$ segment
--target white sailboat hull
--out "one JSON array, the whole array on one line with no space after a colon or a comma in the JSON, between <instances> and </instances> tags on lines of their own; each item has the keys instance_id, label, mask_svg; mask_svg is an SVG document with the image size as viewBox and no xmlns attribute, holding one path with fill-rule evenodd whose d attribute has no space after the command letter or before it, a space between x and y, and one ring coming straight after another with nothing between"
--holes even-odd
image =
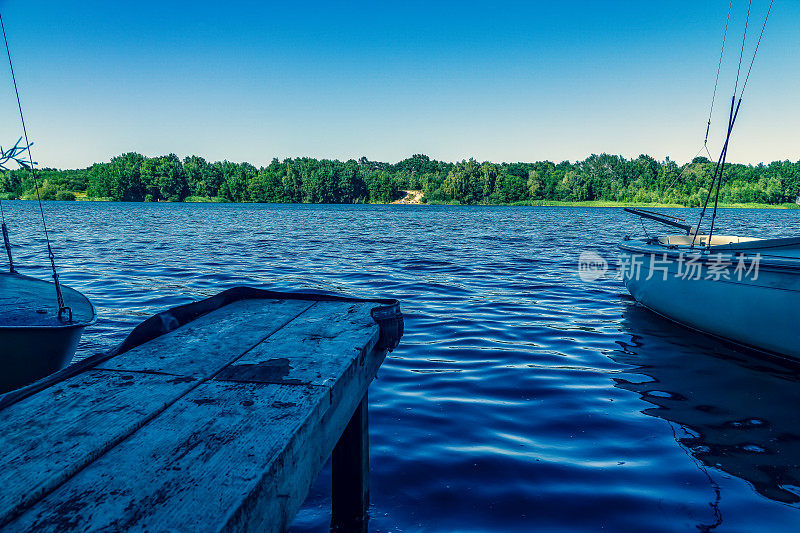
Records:
<instances>
[{"instance_id":1,"label":"white sailboat hull","mask_svg":"<svg viewBox=\"0 0 800 533\"><path fill-rule=\"evenodd\" d=\"M644 306L680 324L750 347L800 360L800 260L797 256L800 246L798 239L785 239L779 256L775 254L775 245L761 249L751 240L739 250L735 245L712 246L706 254L680 246L630 241L620 245L623 268L623 281L634 299ZM688 265L691 260L691 273Z\"/></svg>"}]
</instances>

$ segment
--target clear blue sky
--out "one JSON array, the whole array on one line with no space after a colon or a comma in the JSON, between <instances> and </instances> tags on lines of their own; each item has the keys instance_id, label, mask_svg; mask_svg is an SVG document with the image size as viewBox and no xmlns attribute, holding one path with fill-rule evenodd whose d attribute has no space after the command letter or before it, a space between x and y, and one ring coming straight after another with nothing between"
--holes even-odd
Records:
<instances>
[{"instance_id":1,"label":"clear blue sky","mask_svg":"<svg viewBox=\"0 0 800 533\"><path fill-rule=\"evenodd\" d=\"M43 165L67 168L86 166L129 150L155 156L171 152L262 164L272 159L304 155L345 159L361 157L394 162L417 152L450 161L472 157L491 161L576 160L601 151L631 157L644 153L686 162L701 148L729 0L653 2L640 1L454 2L169 2L0 0L37 160ZM800 158L800 1L777 0L766 31L730 149L730 159L743 163ZM710 146L718 151L735 72L747 0L735 0ZM0 142L14 142L20 133L7 65L0 69ZM769 0L753 0L752 38L759 30Z\"/></svg>"}]
</instances>

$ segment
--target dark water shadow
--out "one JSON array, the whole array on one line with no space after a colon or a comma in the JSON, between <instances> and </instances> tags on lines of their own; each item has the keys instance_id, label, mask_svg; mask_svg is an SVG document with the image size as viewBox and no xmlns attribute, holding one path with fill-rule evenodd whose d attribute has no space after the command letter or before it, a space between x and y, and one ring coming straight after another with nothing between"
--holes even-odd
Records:
<instances>
[{"instance_id":1,"label":"dark water shadow","mask_svg":"<svg viewBox=\"0 0 800 533\"><path fill-rule=\"evenodd\" d=\"M637 305L626 305L621 323L622 331L632 337L629 343L619 343L620 350L609 354L615 361L636 366L634 372L650 379L641 380L614 378L615 386L638 393L642 399L654 406L641 412L674 423L676 440L698 461L701 468L715 468L749 482L759 494L777 502L798 505L800 498L800 364L733 347L677 325Z\"/></svg>"}]
</instances>

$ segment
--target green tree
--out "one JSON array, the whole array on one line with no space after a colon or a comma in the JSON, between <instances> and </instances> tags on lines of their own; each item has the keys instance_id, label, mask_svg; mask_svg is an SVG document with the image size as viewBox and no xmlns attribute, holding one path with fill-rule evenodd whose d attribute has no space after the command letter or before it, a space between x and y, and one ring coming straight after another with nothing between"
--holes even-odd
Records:
<instances>
[{"instance_id":1,"label":"green tree","mask_svg":"<svg viewBox=\"0 0 800 533\"><path fill-rule=\"evenodd\" d=\"M156 181L158 188L159 196L165 200L175 202L182 201L188 194L188 189L186 176L180 159L174 154L170 154L156 159Z\"/></svg>"}]
</instances>

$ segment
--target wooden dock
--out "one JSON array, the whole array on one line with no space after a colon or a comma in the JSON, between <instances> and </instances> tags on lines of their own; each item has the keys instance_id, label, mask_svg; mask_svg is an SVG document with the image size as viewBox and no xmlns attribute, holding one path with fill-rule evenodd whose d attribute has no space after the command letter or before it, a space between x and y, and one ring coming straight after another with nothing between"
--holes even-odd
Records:
<instances>
[{"instance_id":1,"label":"wooden dock","mask_svg":"<svg viewBox=\"0 0 800 533\"><path fill-rule=\"evenodd\" d=\"M373 302L262 298L237 300L205 313L205 309L158 315L148 322L169 331L118 354L97 358L21 392L0 399L0 527L13 531L134 530L163 531L281 531L288 527L324 463L333 455L333 530L365 529L368 490L367 390L386 354L402 333L402 316L396 339L388 341L375 313L388 308Z\"/></svg>"}]
</instances>

